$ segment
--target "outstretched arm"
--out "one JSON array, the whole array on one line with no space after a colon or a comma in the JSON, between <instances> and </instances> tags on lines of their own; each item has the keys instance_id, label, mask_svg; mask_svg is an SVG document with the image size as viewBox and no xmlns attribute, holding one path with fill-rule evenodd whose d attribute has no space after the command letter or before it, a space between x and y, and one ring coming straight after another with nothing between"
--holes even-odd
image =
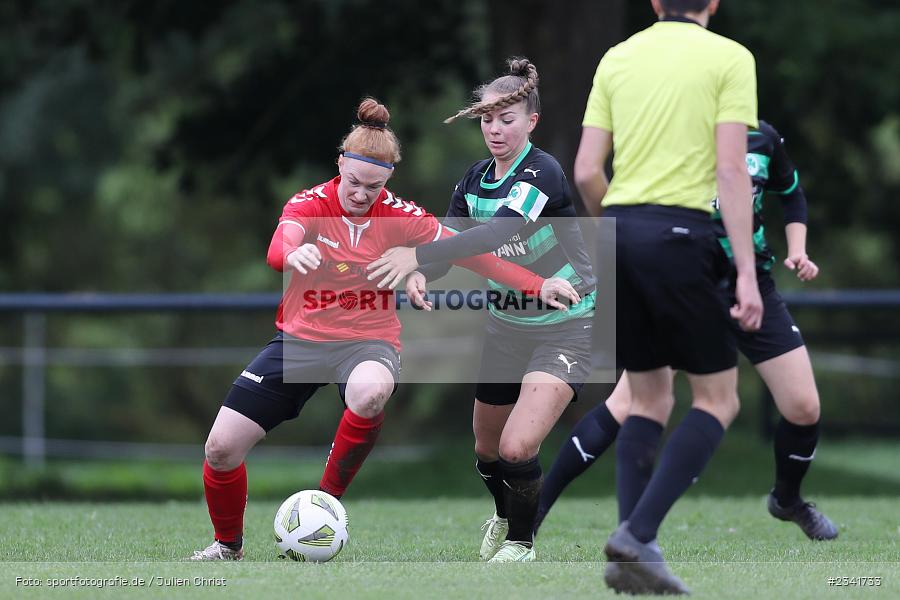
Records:
<instances>
[{"instance_id":1,"label":"outstretched arm","mask_svg":"<svg viewBox=\"0 0 900 600\"><path fill-rule=\"evenodd\" d=\"M516 233L526 226L528 221L523 219L522 215L504 205L499 208L490 220L452 236L447 236L434 242L418 246L415 250L415 257L417 264L425 264L452 261L459 258L477 255L492 251L500 246Z\"/></svg>"},{"instance_id":2,"label":"outstretched arm","mask_svg":"<svg viewBox=\"0 0 900 600\"><path fill-rule=\"evenodd\" d=\"M575 304L582 300L573 287L567 280L556 277L545 279L522 267L488 253L457 259L453 263L498 282L512 289L520 290L530 295L537 295L544 303L561 310L568 310L567 306L558 300L563 297L568 303ZM424 298L424 278L415 271L407 282L407 292L417 306L430 310L430 306ZM441 236L453 236L454 232L444 229Z\"/></svg>"},{"instance_id":3,"label":"outstretched arm","mask_svg":"<svg viewBox=\"0 0 900 600\"><path fill-rule=\"evenodd\" d=\"M444 235L438 240L415 247L398 246L385 251L381 257L368 265L370 280L381 278L378 287L388 285L391 289L407 275L417 269L422 264L434 264L441 265L461 259L486 253L498 247L528 223L520 214L506 207L501 207L490 221L471 228L455 235Z\"/></svg>"}]
</instances>

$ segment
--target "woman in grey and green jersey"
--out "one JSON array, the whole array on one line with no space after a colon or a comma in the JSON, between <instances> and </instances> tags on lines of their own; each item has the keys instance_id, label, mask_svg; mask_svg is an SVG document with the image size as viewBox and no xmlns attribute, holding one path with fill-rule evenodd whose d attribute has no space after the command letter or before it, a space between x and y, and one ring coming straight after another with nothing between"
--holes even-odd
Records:
<instances>
[{"instance_id":1,"label":"woman in grey and green jersey","mask_svg":"<svg viewBox=\"0 0 900 600\"><path fill-rule=\"evenodd\" d=\"M538 121L540 113L536 69L526 58L509 60L510 72L476 90L477 102L456 115L480 118L482 132L491 156L472 165L455 188L444 224L460 231L448 245L443 240L413 248L394 248L372 266L377 274L394 283L420 265L426 265L407 279L407 292L415 304L426 307L425 283L447 273L446 261L491 251L536 273L569 281L579 299L564 312L517 301L513 292L491 281L491 292L503 300L491 304L474 405L473 424L478 471L495 500L495 514L485 522L480 558L496 562L534 561L532 529L542 482L542 472L537 455L542 441L581 388L590 371L592 322L596 283L575 214L570 189L559 163L528 140Z\"/></svg>"}]
</instances>

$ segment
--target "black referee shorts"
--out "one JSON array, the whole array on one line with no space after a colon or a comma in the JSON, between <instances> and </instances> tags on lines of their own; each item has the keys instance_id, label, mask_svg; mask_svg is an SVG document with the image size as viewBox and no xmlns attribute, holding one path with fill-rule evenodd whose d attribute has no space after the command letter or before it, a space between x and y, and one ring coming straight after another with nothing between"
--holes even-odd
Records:
<instances>
[{"instance_id":1,"label":"black referee shorts","mask_svg":"<svg viewBox=\"0 0 900 600\"><path fill-rule=\"evenodd\" d=\"M279 332L237 377L223 404L256 422L267 432L284 421L296 418L307 401L321 387L333 382L337 383L340 395L344 399L347 381L354 368L364 361L375 361L385 365L393 376L395 392L399 381L400 355L393 346L380 340L372 340L337 342L319 342L296 339Z\"/></svg>"},{"instance_id":2,"label":"black referee shorts","mask_svg":"<svg viewBox=\"0 0 900 600\"><path fill-rule=\"evenodd\" d=\"M652 205L608 207L603 216L616 218L616 292L617 362L619 367L634 372L651 370L667 366L695 374L711 374L734 367L737 363L736 347L726 300L730 264L720 248L708 213L690 209Z\"/></svg>"}]
</instances>

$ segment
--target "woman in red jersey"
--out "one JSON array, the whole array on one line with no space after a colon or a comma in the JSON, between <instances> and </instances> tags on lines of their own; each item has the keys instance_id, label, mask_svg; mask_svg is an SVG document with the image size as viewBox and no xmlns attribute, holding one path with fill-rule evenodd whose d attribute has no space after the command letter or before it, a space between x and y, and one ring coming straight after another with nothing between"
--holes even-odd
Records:
<instances>
[{"instance_id":1,"label":"woman in red jersey","mask_svg":"<svg viewBox=\"0 0 900 600\"><path fill-rule=\"evenodd\" d=\"M394 245L420 245L451 234L432 215L383 188L400 158L399 143L387 125L390 115L385 107L369 97L358 106L358 122L342 142L336 178L296 194L286 203L268 251L267 262L273 269L291 273L275 320L278 333L235 380L206 440L203 472L205 494L216 537L211 545L193 554L191 560L241 560L243 519L247 496L246 454L275 426L295 417L318 388L334 381L346 406L319 487L324 491L340 498L376 442L384 417L383 408L399 382L400 325L392 292L378 289L367 277L365 267ZM540 294L541 301L563 309L559 296L575 302L577 294L568 282L557 278L545 279L487 253L456 262L512 288Z\"/></svg>"}]
</instances>

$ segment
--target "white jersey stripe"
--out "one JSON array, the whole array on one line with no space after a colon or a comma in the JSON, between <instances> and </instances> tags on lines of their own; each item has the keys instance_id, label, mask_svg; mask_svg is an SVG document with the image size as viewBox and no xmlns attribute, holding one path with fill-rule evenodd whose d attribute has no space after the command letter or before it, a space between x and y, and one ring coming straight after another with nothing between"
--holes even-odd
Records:
<instances>
[{"instance_id":1,"label":"white jersey stripe","mask_svg":"<svg viewBox=\"0 0 900 600\"><path fill-rule=\"evenodd\" d=\"M288 223L299 226L303 231L305 235L306 231L306 230L304 226L300 223L296 221L288 219L284 219L284 220L279 221L278 226Z\"/></svg>"}]
</instances>

